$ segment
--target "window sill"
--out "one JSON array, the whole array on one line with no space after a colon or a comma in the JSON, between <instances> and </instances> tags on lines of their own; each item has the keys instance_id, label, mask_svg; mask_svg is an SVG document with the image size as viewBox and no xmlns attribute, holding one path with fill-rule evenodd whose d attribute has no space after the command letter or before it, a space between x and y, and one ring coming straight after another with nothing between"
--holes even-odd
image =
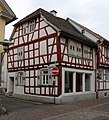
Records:
<instances>
[{"instance_id":1,"label":"window sill","mask_svg":"<svg viewBox=\"0 0 109 120\"><path fill-rule=\"evenodd\" d=\"M48 86L49 87L53 85L39 85L37 86L43 87Z\"/></svg>"}]
</instances>

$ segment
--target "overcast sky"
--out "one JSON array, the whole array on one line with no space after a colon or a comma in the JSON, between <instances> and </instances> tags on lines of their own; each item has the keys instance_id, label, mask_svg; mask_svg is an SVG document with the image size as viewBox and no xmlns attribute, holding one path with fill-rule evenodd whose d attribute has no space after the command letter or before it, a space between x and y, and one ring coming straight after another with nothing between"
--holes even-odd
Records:
<instances>
[{"instance_id":1,"label":"overcast sky","mask_svg":"<svg viewBox=\"0 0 109 120\"><path fill-rule=\"evenodd\" d=\"M81 24L95 32L101 35L107 39L109 39L109 0L6 0L6 1L16 15L18 19L19 20L17 20L6 26L6 29L5 38L9 39L10 36L12 32L13 28L13 24L15 24L15 23L36 10L39 8L42 8L48 11L55 10L58 12L57 15L59 17L65 18L66 19L68 17L77 22Z\"/></svg>"}]
</instances>

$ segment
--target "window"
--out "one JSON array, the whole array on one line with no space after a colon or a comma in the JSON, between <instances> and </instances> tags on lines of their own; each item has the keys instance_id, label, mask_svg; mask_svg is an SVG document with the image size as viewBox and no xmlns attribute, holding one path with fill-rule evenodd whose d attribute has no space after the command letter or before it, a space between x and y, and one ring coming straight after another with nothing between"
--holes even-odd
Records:
<instances>
[{"instance_id":1,"label":"window","mask_svg":"<svg viewBox=\"0 0 109 120\"><path fill-rule=\"evenodd\" d=\"M98 71L98 77L99 79L97 80L104 80L104 76L103 78L104 74L104 71L101 67Z\"/></svg>"},{"instance_id":2,"label":"window","mask_svg":"<svg viewBox=\"0 0 109 120\"><path fill-rule=\"evenodd\" d=\"M82 57L82 44L81 43L77 43L77 55L78 57Z\"/></svg>"},{"instance_id":3,"label":"window","mask_svg":"<svg viewBox=\"0 0 109 120\"><path fill-rule=\"evenodd\" d=\"M70 45L70 50L72 50L72 45Z\"/></svg>"},{"instance_id":4,"label":"window","mask_svg":"<svg viewBox=\"0 0 109 120\"><path fill-rule=\"evenodd\" d=\"M29 32L33 32L35 28L35 24L34 20L30 22L29 25Z\"/></svg>"},{"instance_id":5,"label":"window","mask_svg":"<svg viewBox=\"0 0 109 120\"><path fill-rule=\"evenodd\" d=\"M73 92L73 72L71 72L65 71L65 93Z\"/></svg>"},{"instance_id":6,"label":"window","mask_svg":"<svg viewBox=\"0 0 109 120\"><path fill-rule=\"evenodd\" d=\"M85 91L90 91L90 81L91 75L89 74L85 74Z\"/></svg>"},{"instance_id":7,"label":"window","mask_svg":"<svg viewBox=\"0 0 109 120\"><path fill-rule=\"evenodd\" d=\"M106 69L105 72L105 79L108 80L109 80L109 69Z\"/></svg>"},{"instance_id":8,"label":"window","mask_svg":"<svg viewBox=\"0 0 109 120\"><path fill-rule=\"evenodd\" d=\"M47 70L43 70L42 73L42 84L46 85L47 84L48 85L49 84L48 81L49 75L48 71L49 73L48 68Z\"/></svg>"},{"instance_id":9,"label":"window","mask_svg":"<svg viewBox=\"0 0 109 120\"><path fill-rule=\"evenodd\" d=\"M74 55L75 57L77 49L76 48L76 42L72 40L68 40L68 53L70 56Z\"/></svg>"},{"instance_id":10,"label":"window","mask_svg":"<svg viewBox=\"0 0 109 120\"><path fill-rule=\"evenodd\" d=\"M20 72L16 73L16 85L19 86L23 86L25 83L25 73L23 72Z\"/></svg>"},{"instance_id":11,"label":"window","mask_svg":"<svg viewBox=\"0 0 109 120\"><path fill-rule=\"evenodd\" d=\"M71 57L72 55L78 57L82 57L82 44L78 42L71 40L69 40L68 43L68 53Z\"/></svg>"},{"instance_id":12,"label":"window","mask_svg":"<svg viewBox=\"0 0 109 120\"><path fill-rule=\"evenodd\" d=\"M109 48L108 50L108 59L109 57Z\"/></svg>"},{"instance_id":13,"label":"window","mask_svg":"<svg viewBox=\"0 0 109 120\"><path fill-rule=\"evenodd\" d=\"M53 84L52 81L52 77L51 70L47 68L45 69L43 69L39 70L37 74L38 74L38 78L37 76L38 80L37 78L37 84L40 85L52 85Z\"/></svg>"},{"instance_id":14,"label":"window","mask_svg":"<svg viewBox=\"0 0 109 120\"><path fill-rule=\"evenodd\" d=\"M25 26L23 29L23 34L29 33L28 32L28 26Z\"/></svg>"},{"instance_id":15,"label":"window","mask_svg":"<svg viewBox=\"0 0 109 120\"><path fill-rule=\"evenodd\" d=\"M83 48L83 56L84 58L88 58L88 53L89 47L84 45Z\"/></svg>"},{"instance_id":16,"label":"window","mask_svg":"<svg viewBox=\"0 0 109 120\"><path fill-rule=\"evenodd\" d=\"M76 73L76 92L82 92L83 88L82 81L82 75L84 74L80 73Z\"/></svg>"},{"instance_id":17,"label":"window","mask_svg":"<svg viewBox=\"0 0 109 120\"><path fill-rule=\"evenodd\" d=\"M18 60L23 60L24 56L24 50L23 45L21 48L20 46L17 50L17 56Z\"/></svg>"},{"instance_id":18,"label":"window","mask_svg":"<svg viewBox=\"0 0 109 120\"><path fill-rule=\"evenodd\" d=\"M24 25L23 23L22 35L26 34L27 32L28 34L28 24L26 22Z\"/></svg>"}]
</instances>

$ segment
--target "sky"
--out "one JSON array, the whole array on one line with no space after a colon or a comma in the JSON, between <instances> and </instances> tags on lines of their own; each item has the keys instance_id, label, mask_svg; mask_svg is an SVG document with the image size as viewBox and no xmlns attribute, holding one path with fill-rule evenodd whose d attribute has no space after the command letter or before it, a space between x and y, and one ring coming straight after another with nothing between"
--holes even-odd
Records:
<instances>
[{"instance_id":1,"label":"sky","mask_svg":"<svg viewBox=\"0 0 109 120\"><path fill-rule=\"evenodd\" d=\"M109 40L109 0L5 0L12 10L16 15L18 19L15 21L6 26L5 37L7 40L10 37L14 27L12 26L20 20L25 17L39 8L42 8L48 11L48 12L52 10L56 10L57 12L57 16L65 19L68 17L82 25L83 25L88 28L104 37L105 38Z\"/></svg>"}]
</instances>

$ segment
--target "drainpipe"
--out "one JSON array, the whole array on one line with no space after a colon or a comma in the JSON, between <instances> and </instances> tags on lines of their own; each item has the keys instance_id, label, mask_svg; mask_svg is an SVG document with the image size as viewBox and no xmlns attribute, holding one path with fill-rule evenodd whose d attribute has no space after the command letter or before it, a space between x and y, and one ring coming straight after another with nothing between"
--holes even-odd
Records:
<instances>
[{"instance_id":1,"label":"drainpipe","mask_svg":"<svg viewBox=\"0 0 109 120\"><path fill-rule=\"evenodd\" d=\"M96 99L100 98L99 97L99 93L97 89L97 80L98 82L100 78L98 74L97 76L97 69L99 68L100 60L99 57L100 59L99 53L100 48L99 50L100 46L101 45L102 45L104 41L103 39L99 39L96 43L98 45L97 49L95 63L96 63L95 67L96 65L95 72L95 87L96 95ZM99 58L99 61L96 60L98 60ZM98 64L98 62L99 62L99 63Z\"/></svg>"},{"instance_id":2,"label":"drainpipe","mask_svg":"<svg viewBox=\"0 0 109 120\"><path fill-rule=\"evenodd\" d=\"M95 53L95 68L94 68L94 71L95 71L95 92L96 92L96 99L98 99L98 91L97 91L97 75L96 75L97 74L97 52ZM98 50L97 50L98 51Z\"/></svg>"}]
</instances>

